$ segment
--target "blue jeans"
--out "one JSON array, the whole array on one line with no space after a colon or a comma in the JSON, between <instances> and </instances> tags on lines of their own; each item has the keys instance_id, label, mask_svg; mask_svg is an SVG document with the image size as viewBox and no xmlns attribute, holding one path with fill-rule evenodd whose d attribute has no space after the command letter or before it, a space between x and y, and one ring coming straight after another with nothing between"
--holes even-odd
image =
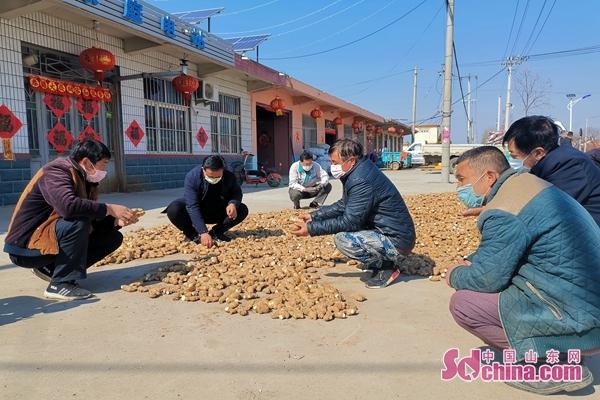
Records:
<instances>
[{"instance_id":1,"label":"blue jeans","mask_svg":"<svg viewBox=\"0 0 600 400\"><path fill-rule=\"evenodd\" d=\"M366 230L355 232L343 232L335 234L335 243L337 248L341 253L350 258L362 262L364 269L392 269L403 261L405 257L386 236L375 230Z\"/></svg>"}]
</instances>

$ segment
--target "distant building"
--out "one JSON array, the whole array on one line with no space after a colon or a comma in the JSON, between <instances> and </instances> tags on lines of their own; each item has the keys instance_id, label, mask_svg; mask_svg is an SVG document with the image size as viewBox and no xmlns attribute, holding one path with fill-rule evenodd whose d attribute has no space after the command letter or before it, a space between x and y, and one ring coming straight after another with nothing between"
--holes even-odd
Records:
<instances>
[{"instance_id":1,"label":"distant building","mask_svg":"<svg viewBox=\"0 0 600 400\"><path fill-rule=\"evenodd\" d=\"M440 132L440 125L428 124L430 125L417 125L415 128L414 142L418 142L430 144L436 144L441 143Z\"/></svg>"}]
</instances>

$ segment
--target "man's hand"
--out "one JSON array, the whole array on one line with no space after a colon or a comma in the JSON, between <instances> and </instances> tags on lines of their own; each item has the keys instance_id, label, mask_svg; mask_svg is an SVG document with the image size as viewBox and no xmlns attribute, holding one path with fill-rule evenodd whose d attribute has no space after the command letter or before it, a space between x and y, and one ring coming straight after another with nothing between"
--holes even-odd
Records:
<instances>
[{"instance_id":1,"label":"man's hand","mask_svg":"<svg viewBox=\"0 0 600 400\"><path fill-rule=\"evenodd\" d=\"M213 242L212 236L207 232L200 234L200 243L208 248L210 248L212 247L214 243Z\"/></svg>"},{"instance_id":2,"label":"man's hand","mask_svg":"<svg viewBox=\"0 0 600 400\"><path fill-rule=\"evenodd\" d=\"M137 217L132 210L125 206L113 204L107 204L107 214L114 217L118 221L123 221L121 222L126 225L120 225L122 226L126 226L131 224L137 222Z\"/></svg>"},{"instance_id":3,"label":"man's hand","mask_svg":"<svg viewBox=\"0 0 600 400\"><path fill-rule=\"evenodd\" d=\"M482 213L483 209L483 207L479 207L475 208L468 208L461 212L462 216L467 217L474 216L478 216Z\"/></svg>"},{"instance_id":4,"label":"man's hand","mask_svg":"<svg viewBox=\"0 0 600 400\"><path fill-rule=\"evenodd\" d=\"M303 222L307 223L312 221L312 216L309 214L304 214L300 216L300 218Z\"/></svg>"},{"instance_id":5,"label":"man's hand","mask_svg":"<svg viewBox=\"0 0 600 400\"><path fill-rule=\"evenodd\" d=\"M131 220L130 220L127 222L121 219L115 219L115 226L118 226L123 227L131 225L138 222L138 218L134 216L135 217Z\"/></svg>"},{"instance_id":6,"label":"man's hand","mask_svg":"<svg viewBox=\"0 0 600 400\"><path fill-rule=\"evenodd\" d=\"M237 218L237 209L235 205L236 204L229 204L226 208L226 213L229 218L233 220Z\"/></svg>"},{"instance_id":7,"label":"man's hand","mask_svg":"<svg viewBox=\"0 0 600 400\"><path fill-rule=\"evenodd\" d=\"M469 260L463 259L456 264L448 267L446 273L445 271L446 277L446 282L450 287L451 285L450 280L450 276L452 272L455 268L465 266L469 266L472 264Z\"/></svg>"},{"instance_id":8,"label":"man's hand","mask_svg":"<svg viewBox=\"0 0 600 400\"><path fill-rule=\"evenodd\" d=\"M307 222L303 221L299 221L295 223L294 229L289 232L293 234L293 235L300 236L308 236L309 234L307 226Z\"/></svg>"}]
</instances>

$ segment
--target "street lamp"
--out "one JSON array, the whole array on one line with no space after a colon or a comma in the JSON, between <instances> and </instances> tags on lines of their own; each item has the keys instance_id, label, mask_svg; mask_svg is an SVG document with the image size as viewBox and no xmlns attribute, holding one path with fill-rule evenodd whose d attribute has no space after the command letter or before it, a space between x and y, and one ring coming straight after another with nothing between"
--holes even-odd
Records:
<instances>
[{"instance_id":1,"label":"street lamp","mask_svg":"<svg viewBox=\"0 0 600 400\"><path fill-rule=\"evenodd\" d=\"M576 99L575 100L576 95L574 94L568 94L565 96L569 99L569 103L567 104L567 108L569 111L569 131L573 132L572 131L572 117L573 109L574 105L583 100L591 96L591 94L588 94Z\"/></svg>"}]
</instances>

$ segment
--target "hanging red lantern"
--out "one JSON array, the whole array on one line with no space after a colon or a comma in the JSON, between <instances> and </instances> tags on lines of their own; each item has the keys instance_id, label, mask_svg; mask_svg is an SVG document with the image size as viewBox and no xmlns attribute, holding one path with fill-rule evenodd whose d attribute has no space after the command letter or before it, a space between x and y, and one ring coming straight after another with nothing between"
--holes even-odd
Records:
<instances>
[{"instance_id":1,"label":"hanging red lantern","mask_svg":"<svg viewBox=\"0 0 600 400\"><path fill-rule=\"evenodd\" d=\"M389 132L387 133L396 133L396 128L392 126L388 127L387 131Z\"/></svg>"},{"instance_id":2,"label":"hanging red lantern","mask_svg":"<svg viewBox=\"0 0 600 400\"><path fill-rule=\"evenodd\" d=\"M79 56L80 64L86 69L94 73L94 76L97 81L102 81L104 77L104 73L113 69L116 62L115 56L110 51L99 48L93 47L82 51Z\"/></svg>"},{"instance_id":3,"label":"hanging red lantern","mask_svg":"<svg viewBox=\"0 0 600 400\"><path fill-rule=\"evenodd\" d=\"M341 117L336 117L333 121L334 124L338 126L343 124L343 121Z\"/></svg>"},{"instance_id":4,"label":"hanging red lantern","mask_svg":"<svg viewBox=\"0 0 600 400\"><path fill-rule=\"evenodd\" d=\"M322 118L323 114L323 112L318 108L316 108L312 110L310 114L313 119L318 119Z\"/></svg>"},{"instance_id":5,"label":"hanging red lantern","mask_svg":"<svg viewBox=\"0 0 600 400\"><path fill-rule=\"evenodd\" d=\"M352 124L352 129L356 130L360 130L362 127L362 125L360 121L356 119L355 119Z\"/></svg>"},{"instance_id":6,"label":"hanging red lantern","mask_svg":"<svg viewBox=\"0 0 600 400\"><path fill-rule=\"evenodd\" d=\"M186 104L189 104L193 92L197 90L199 86L199 81L195 78L189 75L182 74L174 78L172 83L176 91L177 91L183 95Z\"/></svg>"},{"instance_id":7,"label":"hanging red lantern","mask_svg":"<svg viewBox=\"0 0 600 400\"><path fill-rule=\"evenodd\" d=\"M278 96L276 96L270 103L271 108L273 109L277 117L278 116L282 116L283 114L283 110L285 109L286 105L284 101Z\"/></svg>"},{"instance_id":8,"label":"hanging red lantern","mask_svg":"<svg viewBox=\"0 0 600 400\"><path fill-rule=\"evenodd\" d=\"M375 129L374 125L372 124L367 124L366 127L367 132L373 132Z\"/></svg>"},{"instance_id":9,"label":"hanging red lantern","mask_svg":"<svg viewBox=\"0 0 600 400\"><path fill-rule=\"evenodd\" d=\"M379 134L383 134L383 128L379 126L376 129L376 133Z\"/></svg>"},{"instance_id":10,"label":"hanging red lantern","mask_svg":"<svg viewBox=\"0 0 600 400\"><path fill-rule=\"evenodd\" d=\"M374 135L371 133L367 135L367 140L369 141L373 141L374 139Z\"/></svg>"}]
</instances>

